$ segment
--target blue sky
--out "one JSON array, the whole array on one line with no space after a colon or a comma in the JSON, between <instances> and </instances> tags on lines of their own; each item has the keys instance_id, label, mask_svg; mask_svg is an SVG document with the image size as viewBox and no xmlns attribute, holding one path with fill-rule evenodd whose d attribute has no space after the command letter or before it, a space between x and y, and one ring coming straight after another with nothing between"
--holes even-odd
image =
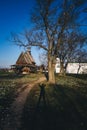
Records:
<instances>
[{"instance_id":1,"label":"blue sky","mask_svg":"<svg viewBox=\"0 0 87 130\"><path fill-rule=\"evenodd\" d=\"M9 37L10 39L11 33L12 32L19 33L23 31L25 28L30 27L29 19L29 15L31 11L32 7L33 9L34 0L30 1L32 0L0 0L0 67L9 67L10 65L15 64L16 61L19 55L23 50L23 48L21 48L8 41ZM39 64L39 61L37 51L36 52L34 48L32 50L32 54L37 64Z\"/></svg>"},{"instance_id":2,"label":"blue sky","mask_svg":"<svg viewBox=\"0 0 87 130\"><path fill-rule=\"evenodd\" d=\"M23 50L23 48L19 48L18 46L14 45L13 44L13 43L8 41L8 40L11 36L11 32L19 33L23 31L24 29L32 27L31 26L31 25L29 21L29 13L30 15L32 8L33 10L34 0L0 0L0 67L9 67L11 65L15 64L18 57ZM33 48L31 51L32 54L34 59L35 59L36 64L40 64L39 59L39 54L42 53ZM87 33L87 26L84 26L80 28L82 29L84 30L82 31ZM86 25L85 19L83 23L83 24L85 23Z\"/></svg>"}]
</instances>

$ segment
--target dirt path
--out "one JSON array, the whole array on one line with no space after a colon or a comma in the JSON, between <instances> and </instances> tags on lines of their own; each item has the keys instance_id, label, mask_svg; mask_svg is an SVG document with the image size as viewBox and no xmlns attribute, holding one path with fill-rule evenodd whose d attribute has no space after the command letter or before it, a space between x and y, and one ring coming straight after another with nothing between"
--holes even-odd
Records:
<instances>
[{"instance_id":1,"label":"dirt path","mask_svg":"<svg viewBox=\"0 0 87 130\"><path fill-rule=\"evenodd\" d=\"M38 81L33 82L35 83L24 85L20 88L17 90L17 96L10 109L10 114L8 114L3 124L3 128L0 130L19 130L20 126L21 126L21 122L20 121L24 105L27 97L30 91L34 85L41 82L45 80L45 77L40 78Z\"/></svg>"}]
</instances>

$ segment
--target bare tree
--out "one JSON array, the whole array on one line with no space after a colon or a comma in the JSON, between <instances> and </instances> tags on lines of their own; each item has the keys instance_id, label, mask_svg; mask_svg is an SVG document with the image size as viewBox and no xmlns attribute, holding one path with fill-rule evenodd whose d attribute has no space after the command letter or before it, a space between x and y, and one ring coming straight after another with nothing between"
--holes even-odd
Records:
<instances>
[{"instance_id":1,"label":"bare tree","mask_svg":"<svg viewBox=\"0 0 87 130\"><path fill-rule=\"evenodd\" d=\"M44 52L39 55L40 63L47 67L48 63L47 54Z\"/></svg>"},{"instance_id":2,"label":"bare tree","mask_svg":"<svg viewBox=\"0 0 87 130\"><path fill-rule=\"evenodd\" d=\"M60 59L60 73L63 73L63 75L66 71L67 66L69 62L79 62L79 64L82 60L83 59L84 59L87 53L87 50L84 50L84 47L86 47L87 41L87 36L79 33L79 32L75 30L76 31L71 31L67 33L63 33L62 38L61 44L60 45L58 49L58 56Z\"/></svg>"},{"instance_id":3,"label":"bare tree","mask_svg":"<svg viewBox=\"0 0 87 130\"><path fill-rule=\"evenodd\" d=\"M54 73L55 63L56 56L57 56L59 52L58 52L64 43L63 44L62 40L64 33L66 33L68 27L68 31L70 31L75 28L75 24L76 25L78 20L77 20L81 14L85 9L85 6L83 6L85 2L85 0L65 0L61 1L55 0L36 0L35 8L33 10L31 16L32 28L24 32L25 33L18 36L19 35L14 35L13 37L13 41L19 46L24 46L26 47L31 46L35 46L43 49L46 51L47 51L48 64L48 68L49 82L54 83L55 83L55 77ZM72 43L73 42L69 43L72 44Z\"/></svg>"}]
</instances>

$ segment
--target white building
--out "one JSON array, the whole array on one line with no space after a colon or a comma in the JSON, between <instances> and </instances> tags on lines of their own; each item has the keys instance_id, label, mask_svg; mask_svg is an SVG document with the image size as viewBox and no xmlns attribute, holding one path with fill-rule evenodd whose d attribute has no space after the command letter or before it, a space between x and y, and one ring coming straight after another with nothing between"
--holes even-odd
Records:
<instances>
[{"instance_id":1,"label":"white building","mask_svg":"<svg viewBox=\"0 0 87 130\"><path fill-rule=\"evenodd\" d=\"M56 58L56 62L55 69L55 73L60 73L60 59L58 58Z\"/></svg>"},{"instance_id":2,"label":"white building","mask_svg":"<svg viewBox=\"0 0 87 130\"><path fill-rule=\"evenodd\" d=\"M80 74L87 74L87 63L68 63L66 70L66 73L70 73L77 74L77 73ZM60 59L58 57L56 60L55 71L56 73L60 73Z\"/></svg>"}]
</instances>

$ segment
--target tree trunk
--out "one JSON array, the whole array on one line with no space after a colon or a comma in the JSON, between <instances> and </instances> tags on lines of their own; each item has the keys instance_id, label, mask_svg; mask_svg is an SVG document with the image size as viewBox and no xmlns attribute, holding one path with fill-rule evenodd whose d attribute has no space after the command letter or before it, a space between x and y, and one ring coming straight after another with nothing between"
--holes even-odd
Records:
<instances>
[{"instance_id":1,"label":"tree trunk","mask_svg":"<svg viewBox=\"0 0 87 130\"><path fill-rule=\"evenodd\" d=\"M79 62L79 68L78 66L77 74L81 73L80 72L79 73L81 66Z\"/></svg>"},{"instance_id":2,"label":"tree trunk","mask_svg":"<svg viewBox=\"0 0 87 130\"><path fill-rule=\"evenodd\" d=\"M48 60L48 72L49 82L55 84L55 75L54 70L55 66L53 64L51 60Z\"/></svg>"},{"instance_id":3,"label":"tree trunk","mask_svg":"<svg viewBox=\"0 0 87 130\"><path fill-rule=\"evenodd\" d=\"M60 62L60 73L61 75L65 75L65 70L63 62Z\"/></svg>"}]
</instances>

